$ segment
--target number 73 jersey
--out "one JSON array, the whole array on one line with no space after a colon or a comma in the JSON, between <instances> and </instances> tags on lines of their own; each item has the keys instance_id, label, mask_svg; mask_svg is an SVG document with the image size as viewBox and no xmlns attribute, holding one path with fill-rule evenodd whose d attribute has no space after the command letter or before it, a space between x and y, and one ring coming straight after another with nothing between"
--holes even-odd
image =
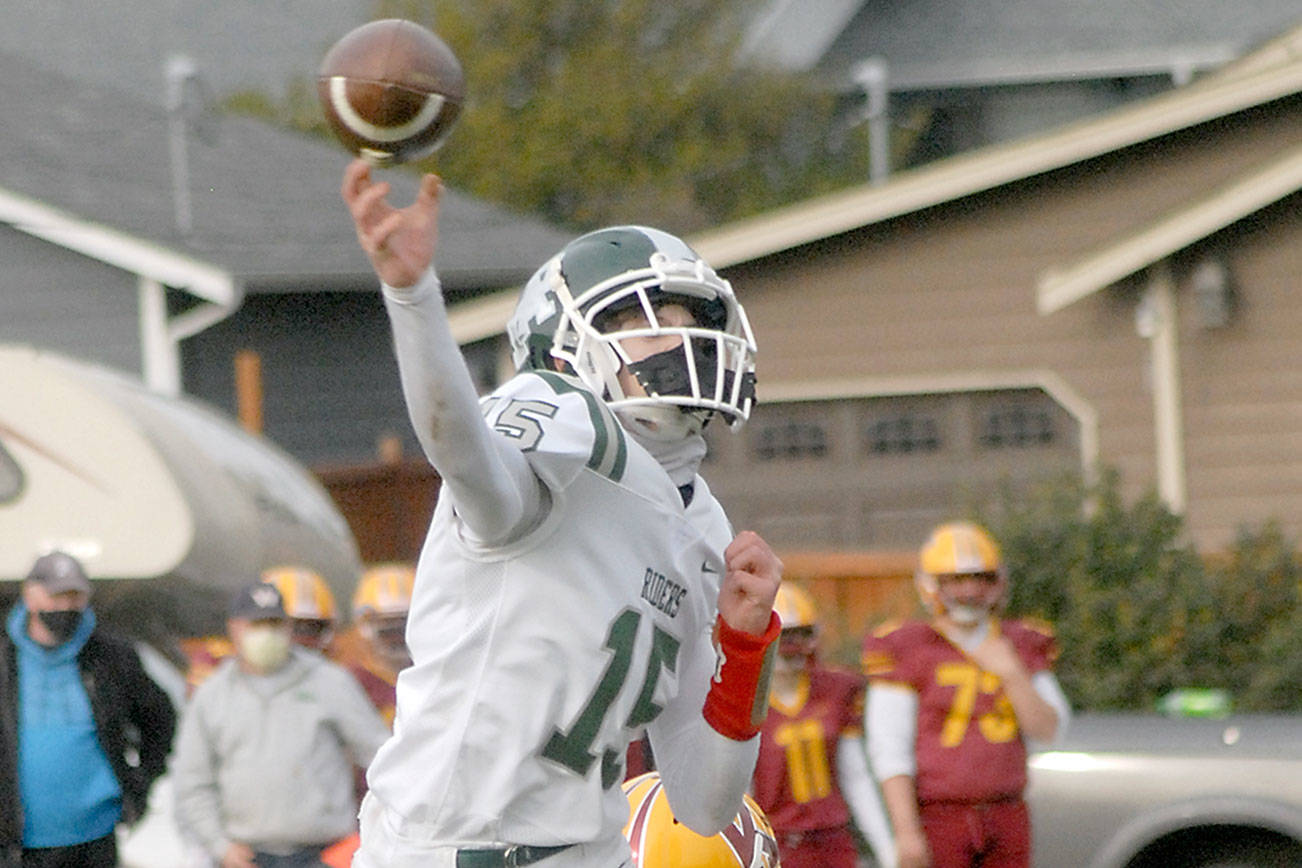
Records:
<instances>
[{"instance_id":1,"label":"number 73 jersey","mask_svg":"<svg viewBox=\"0 0 1302 868\"><path fill-rule=\"evenodd\" d=\"M926 622L914 621L885 625L872 633L864 643L863 666L872 684L886 683L907 688L915 693L919 704L915 745L917 795L920 801L980 802L1020 797L1026 783L1026 748L1013 709L997 676L981 670L964 652ZM1020 621L994 621L989 629L1003 631L1030 674L1049 669L1056 656L1056 645L1049 628L1034 628Z\"/></svg>"},{"instance_id":2,"label":"number 73 jersey","mask_svg":"<svg viewBox=\"0 0 1302 868\"><path fill-rule=\"evenodd\" d=\"M414 664L398 677L395 735L381 750L367 775L374 796L404 820L402 833L428 840L544 844L605 840L627 851L621 832L629 810L620 786L627 744L649 726L663 726L677 739L686 728L707 727L701 711L716 661L710 639L730 530L724 513L699 477L689 507L659 463L625 433L610 410L577 380L551 373L519 373L482 403L486 424L522 452L546 490L547 509L539 524L520 538L500 545L477 541L460 520L451 496L441 496L418 567L407 634Z\"/></svg>"}]
</instances>

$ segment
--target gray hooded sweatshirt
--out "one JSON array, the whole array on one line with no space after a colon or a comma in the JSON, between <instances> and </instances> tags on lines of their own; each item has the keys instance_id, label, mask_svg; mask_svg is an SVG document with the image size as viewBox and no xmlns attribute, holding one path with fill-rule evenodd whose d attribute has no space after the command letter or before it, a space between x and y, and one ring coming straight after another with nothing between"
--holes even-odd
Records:
<instances>
[{"instance_id":1,"label":"gray hooded sweatshirt","mask_svg":"<svg viewBox=\"0 0 1302 868\"><path fill-rule=\"evenodd\" d=\"M183 713L173 755L173 779L176 819L181 833L219 860L231 841L243 843L263 852L285 854L302 847L326 845L354 832L357 810L354 793L353 765L367 766L389 730L352 674L311 651L294 648L287 664L273 673L259 676L242 671L233 657L226 660L196 690Z\"/></svg>"}]
</instances>

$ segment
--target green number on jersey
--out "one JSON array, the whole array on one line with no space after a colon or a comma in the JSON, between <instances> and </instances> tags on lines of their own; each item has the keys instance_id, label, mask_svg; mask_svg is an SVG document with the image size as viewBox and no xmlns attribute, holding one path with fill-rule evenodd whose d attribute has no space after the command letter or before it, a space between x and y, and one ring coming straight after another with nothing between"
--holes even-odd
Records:
<instances>
[{"instance_id":1,"label":"green number on jersey","mask_svg":"<svg viewBox=\"0 0 1302 868\"><path fill-rule=\"evenodd\" d=\"M586 775L597 757L592 751L597 735L610 707L621 691L631 668L635 640L642 615L634 609L625 609L611 624L604 646L614 652L594 691L567 732L554 729L541 754L581 775ZM676 638L653 625L652 647L641 687L625 727L637 727L654 720L663 709L652 700L662 668L674 673L680 644ZM618 779L622 756L618 751L605 747L602 758L602 788L609 788Z\"/></svg>"}]
</instances>

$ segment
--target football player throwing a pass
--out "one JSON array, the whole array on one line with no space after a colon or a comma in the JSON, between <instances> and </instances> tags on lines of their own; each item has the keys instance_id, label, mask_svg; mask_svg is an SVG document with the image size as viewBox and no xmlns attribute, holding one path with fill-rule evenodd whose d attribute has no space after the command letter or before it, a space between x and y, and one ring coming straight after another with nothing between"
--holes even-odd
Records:
<instances>
[{"instance_id":1,"label":"football player throwing a pass","mask_svg":"<svg viewBox=\"0 0 1302 868\"><path fill-rule=\"evenodd\" d=\"M426 174L414 204L398 209L387 203L388 188L358 159L346 168L342 191L364 249L381 279L409 413L421 444L443 483L418 566L406 635L413 663L398 676L395 732L370 767L357 868L480 868L537 864L542 868L627 866L632 855L621 831L629 809L621 788L626 745L647 731L676 817L701 834L712 835L734 820L754 766L767 694L767 661L780 624L772 609L782 564L759 536L732 532L724 512L696 471L706 449L701 430L708 420L739 427L754 403L753 336L732 290L679 238L645 227L614 227L577 238L541 267L525 287L507 330L519 372L481 402L451 331L434 265L441 181Z\"/></svg>"},{"instance_id":2,"label":"football player throwing a pass","mask_svg":"<svg viewBox=\"0 0 1302 868\"><path fill-rule=\"evenodd\" d=\"M866 717L869 754L895 832L899 868L1029 868L1031 848L1029 818L1022 795L1027 779L1027 738L1048 744L1064 729L1071 711L1051 669L1058 650L1048 626L999 618L1008 581L997 545L983 529L965 521L937 526L921 549L916 584L930 620L884 625L865 641L863 664L870 680Z\"/></svg>"}]
</instances>

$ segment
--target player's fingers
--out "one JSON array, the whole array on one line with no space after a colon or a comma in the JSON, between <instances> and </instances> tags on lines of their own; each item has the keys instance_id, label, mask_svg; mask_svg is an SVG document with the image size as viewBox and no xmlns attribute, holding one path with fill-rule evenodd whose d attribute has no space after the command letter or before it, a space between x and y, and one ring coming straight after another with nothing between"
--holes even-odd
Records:
<instances>
[{"instance_id":1,"label":"player's fingers","mask_svg":"<svg viewBox=\"0 0 1302 868\"><path fill-rule=\"evenodd\" d=\"M403 215L394 212L364 229L359 228L359 238L364 249L367 253L374 254L384 250L389 240L401 227L403 223Z\"/></svg>"},{"instance_id":2,"label":"player's fingers","mask_svg":"<svg viewBox=\"0 0 1302 868\"><path fill-rule=\"evenodd\" d=\"M739 533L725 549L725 561L730 564L738 559L751 556L758 547L763 544L763 540L755 532L743 530Z\"/></svg>"},{"instance_id":3,"label":"player's fingers","mask_svg":"<svg viewBox=\"0 0 1302 868\"><path fill-rule=\"evenodd\" d=\"M441 177L430 172L422 176L420 188L417 195L417 202L424 207L428 208L437 202L440 197L442 189Z\"/></svg>"},{"instance_id":4,"label":"player's fingers","mask_svg":"<svg viewBox=\"0 0 1302 868\"><path fill-rule=\"evenodd\" d=\"M346 202L351 203L370 181L370 165L360 158L354 158L345 169L341 187L341 195Z\"/></svg>"},{"instance_id":5,"label":"player's fingers","mask_svg":"<svg viewBox=\"0 0 1302 868\"><path fill-rule=\"evenodd\" d=\"M349 210L355 222L359 226L373 226L392 215L394 211L388 204L385 198L389 191L389 186L386 181L370 184L359 192L349 203Z\"/></svg>"},{"instance_id":6,"label":"player's fingers","mask_svg":"<svg viewBox=\"0 0 1302 868\"><path fill-rule=\"evenodd\" d=\"M750 531L742 531L725 550L725 562L728 568L748 571L772 580L780 578L782 567L781 561L759 534Z\"/></svg>"},{"instance_id":7,"label":"player's fingers","mask_svg":"<svg viewBox=\"0 0 1302 868\"><path fill-rule=\"evenodd\" d=\"M355 210L360 210L364 213L374 210L382 206L387 210L385 199L390 190L389 182L369 182L359 190L351 202Z\"/></svg>"}]
</instances>

